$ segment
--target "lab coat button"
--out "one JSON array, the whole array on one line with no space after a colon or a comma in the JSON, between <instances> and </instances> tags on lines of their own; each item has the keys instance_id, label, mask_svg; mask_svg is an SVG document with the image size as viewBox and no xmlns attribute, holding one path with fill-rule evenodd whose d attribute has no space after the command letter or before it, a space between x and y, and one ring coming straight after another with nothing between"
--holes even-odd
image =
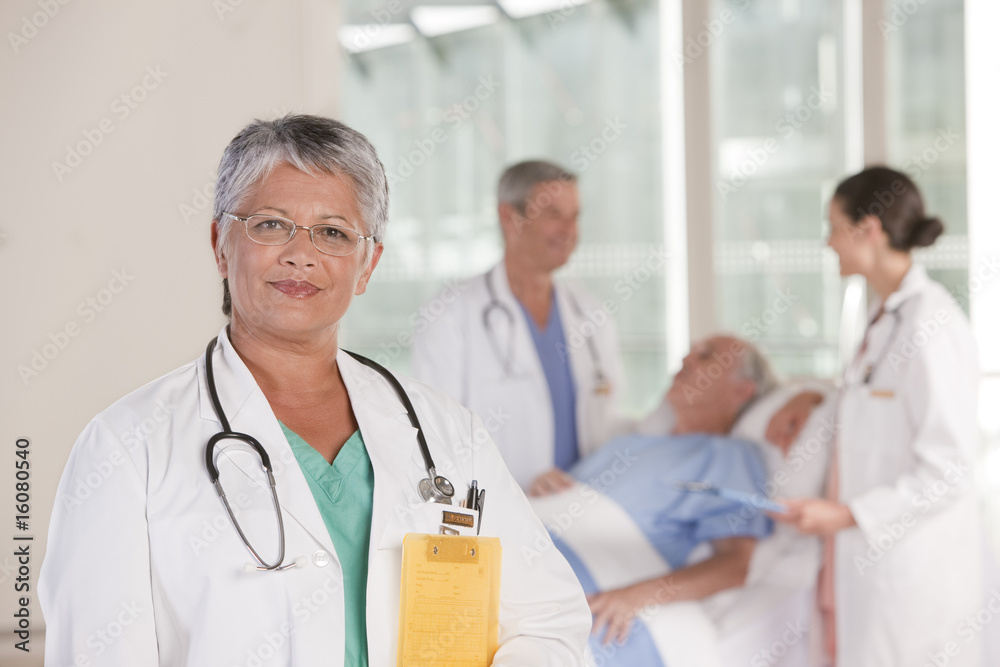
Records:
<instances>
[{"instance_id":1,"label":"lab coat button","mask_svg":"<svg viewBox=\"0 0 1000 667\"><path fill-rule=\"evenodd\" d=\"M331 561L331 556L328 552L321 550L314 552L312 557L313 563L318 567L326 567Z\"/></svg>"}]
</instances>

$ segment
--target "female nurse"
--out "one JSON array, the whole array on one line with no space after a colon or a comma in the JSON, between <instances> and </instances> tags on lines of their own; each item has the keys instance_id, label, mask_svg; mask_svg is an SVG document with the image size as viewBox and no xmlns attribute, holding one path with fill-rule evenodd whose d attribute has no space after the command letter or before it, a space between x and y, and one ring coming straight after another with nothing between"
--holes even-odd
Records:
<instances>
[{"instance_id":1,"label":"female nurse","mask_svg":"<svg viewBox=\"0 0 1000 667\"><path fill-rule=\"evenodd\" d=\"M839 256L841 275L863 275L874 297L865 336L835 395L837 431L826 497L787 500L790 512L773 518L792 524L802 532L825 537L825 556L819 584L819 601L824 623L824 645L834 665L860 667L947 664L951 667L977 667L982 664L978 636L963 625L981 604L981 531L971 469L977 444L976 404L978 379L976 347L967 319L944 287L929 278L924 268L912 260L911 249L931 245L944 229L940 219L926 216L921 194L908 176L884 167L872 167L846 179L837 187L829 207L829 245ZM811 408L824 397L807 391L793 398L772 420L767 436L778 445L788 446Z\"/></svg>"}]
</instances>

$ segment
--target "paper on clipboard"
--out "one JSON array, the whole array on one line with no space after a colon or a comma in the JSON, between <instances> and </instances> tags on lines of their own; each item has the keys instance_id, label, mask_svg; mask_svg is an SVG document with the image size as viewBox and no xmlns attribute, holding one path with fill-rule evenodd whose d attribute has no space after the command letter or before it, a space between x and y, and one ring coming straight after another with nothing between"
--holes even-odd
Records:
<instances>
[{"instance_id":1,"label":"paper on clipboard","mask_svg":"<svg viewBox=\"0 0 1000 667\"><path fill-rule=\"evenodd\" d=\"M400 605L398 667L488 667L492 662L498 644L501 547L499 537L474 537L409 533L404 537Z\"/></svg>"}]
</instances>

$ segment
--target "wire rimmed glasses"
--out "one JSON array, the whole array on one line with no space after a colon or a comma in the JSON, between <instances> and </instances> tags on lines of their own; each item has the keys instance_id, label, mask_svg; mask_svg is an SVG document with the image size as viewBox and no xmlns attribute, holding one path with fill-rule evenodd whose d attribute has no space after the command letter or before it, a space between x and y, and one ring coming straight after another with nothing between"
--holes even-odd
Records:
<instances>
[{"instance_id":1,"label":"wire rimmed glasses","mask_svg":"<svg viewBox=\"0 0 1000 667\"><path fill-rule=\"evenodd\" d=\"M320 224L309 227L298 225L289 219L269 214L255 214L244 218L228 212L223 214L244 224L247 236L252 241L261 245L276 246L288 243L294 236L298 228L308 231L312 245L322 253L333 256L346 256L354 253L362 240L373 240L374 236L364 236L352 229L336 225Z\"/></svg>"}]
</instances>

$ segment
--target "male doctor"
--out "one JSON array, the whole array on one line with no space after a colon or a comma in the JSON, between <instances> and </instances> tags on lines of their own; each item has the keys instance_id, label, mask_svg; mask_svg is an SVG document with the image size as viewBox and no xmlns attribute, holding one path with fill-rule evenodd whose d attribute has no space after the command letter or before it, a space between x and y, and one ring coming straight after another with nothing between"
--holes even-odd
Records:
<instances>
[{"instance_id":1,"label":"male doctor","mask_svg":"<svg viewBox=\"0 0 1000 667\"><path fill-rule=\"evenodd\" d=\"M555 271L567 263L578 241L579 196L576 176L556 164L534 160L514 164L503 173L498 186L498 213L506 250L502 261L486 273L463 283L442 314L414 336L412 375L444 391L486 419L494 439L514 479L529 493L556 492L571 483L561 472L627 427L612 411L622 386L622 372L614 323L593 297L552 277Z\"/></svg>"}]
</instances>

